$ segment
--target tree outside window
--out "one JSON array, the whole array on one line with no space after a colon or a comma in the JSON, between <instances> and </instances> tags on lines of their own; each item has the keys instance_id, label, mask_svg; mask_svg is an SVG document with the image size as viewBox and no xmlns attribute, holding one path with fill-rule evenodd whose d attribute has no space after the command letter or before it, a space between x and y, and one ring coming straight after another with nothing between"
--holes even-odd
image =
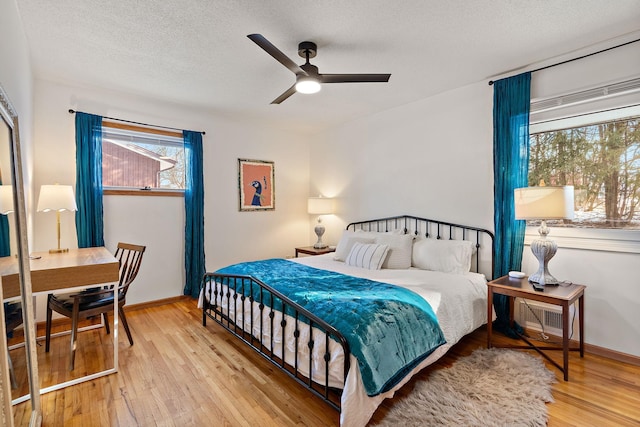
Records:
<instances>
[{"instance_id":1,"label":"tree outside window","mask_svg":"<svg viewBox=\"0 0 640 427\"><path fill-rule=\"evenodd\" d=\"M611 228L640 229L640 116L627 119L595 124L574 128L535 133L530 136L529 186L534 186L543 181L548 185L573 185L575 189L575 217L573 221L563 221L566 226L594 228Z\"/></svg>"}]
</instances>

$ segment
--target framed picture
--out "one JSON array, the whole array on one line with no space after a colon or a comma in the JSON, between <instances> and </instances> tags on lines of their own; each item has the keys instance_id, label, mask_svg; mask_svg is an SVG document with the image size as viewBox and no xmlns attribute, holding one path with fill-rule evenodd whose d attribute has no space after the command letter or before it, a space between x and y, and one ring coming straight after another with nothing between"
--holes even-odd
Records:
<instances>
[{"instance_id":1,"label":"framed picture","mask_svg":"<svg viewBox=\"0 0 640 427\"><path fill-rule=\"evenodd\" d=\"M274 162L269 161L242 159L238 159L239 199L239 211L275 210L274 168Z\"/></svg>"}]
</instances>

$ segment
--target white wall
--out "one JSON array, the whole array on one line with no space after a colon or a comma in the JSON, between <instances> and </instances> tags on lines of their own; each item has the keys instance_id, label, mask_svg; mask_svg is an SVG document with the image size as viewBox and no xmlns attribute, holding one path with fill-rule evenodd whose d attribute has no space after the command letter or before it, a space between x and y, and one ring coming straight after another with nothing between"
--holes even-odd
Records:
<instances>
[{"instance_id":1,"label":"white wall","mask_svg":"<svg viewBox=\"0 0 640 427\"><path fill-rule=\"evenodd\" d=\"M116 92L75 87L39 80L35 81L35 172L34 179L37 190L43 184L58 183L75 185L75 146L74 115L67 113L69 109L140 122L186 129L207 131L203 139L205 188L205 248L207 270L214 270L227 264L252 259L293 255L294 246L309 244L310 219L306 212L309 176L308 171L309 154L308 143L300 135L246 122L237 122L205 112ZM105 245L113 250L119 240L146 245L147 249L139 275L130 291L129 304L181 295L184 283L184 199L175 197L104 196ZM237 163L238 157L275 161L276 210L267 212L238 212L238 186ZM44 251L56 246L55 215L40 212L35 214L33 250ZM62 213L62 247L77 247L74 214Z\"/></svg>"},{"instance_id":2,"label":"white wall","mask_svg":"<svg viewBox=\"0 0 640 427\"><path fill-rule=\"evenodd\" d=\"M316 136L312 145L311 190L335 196L341 200L341 212L326 221L328 242L336 243L344 224L353 221L399 214L410 214L493 229L492 108L493 89L483 81L347 124ZM561 247L551 263L552 272L559 278L588 285L585 295L585 339L587 343L640 357L640 292L638 288L638 269L640 254L568 249ZM549 75L534 76L536 94L543 93L547 84L547 93L562 88L584 87L607 75L607 81L628 74L628 70L620 70L621 63L629 64L637 75L640 70L640 54L636 51L630 58L626 49L615 54L621 61L612 64L611 54L582 63L577 81L578 71L559 73L566 84L555 82L552 90ZM523 270L536 271L535 260L526 246L523 258ZM610 68L617 68L616 72L607 73Z\"/></svg>"},{"instance_id":3,"label":"white wall","mask_svg":"<svg viewBox=\"0 0 640 427\"><path fill-rule=\"evenodd\" d=\"M27 197L26 202L28 207L32 202L28 197L30 193L29 189L32 185L32 165L33 151L32 124L33 120L32 105L33 80L27 41L22 28L21 19L14 1L2 1L0 7L0 83L10 99L19 116L19 131L21 142L21 148L23 160L23 178ZM31 217L26 219L30 223Z\"/></svg>"},{"instance_id":4,"label":"white wall","mask_svg":"<svg viewBox=\"0 0 640 427\"><path fill-rule=\"evenodd\" d=\"M353 221L402 214L410 214L493 229L492 132L492 90L485 82L452 91L349 123L316 136L312 149L311 171L313 191L339 199L339 212L332 218L326 218L327 242L337 242L344 224Z\"/></svg>"}]
</instances>

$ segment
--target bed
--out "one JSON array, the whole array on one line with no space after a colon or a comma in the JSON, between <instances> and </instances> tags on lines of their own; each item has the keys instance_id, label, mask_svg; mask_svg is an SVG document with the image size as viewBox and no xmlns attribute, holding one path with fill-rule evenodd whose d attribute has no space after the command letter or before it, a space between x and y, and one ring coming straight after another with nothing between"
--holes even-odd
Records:
<instances>
[{"instance_id":1,"label":"bed","mask_svg":"<svg viewBox=\"0 0 640 427\"><path fill-rule=\"evenodd\" d=\"M265 260L236 264L205 275L199 303L203 311L203 326L209 318L217 322L299 383L340 412L340 424L345 427L364 426L384 399L389 398L415 374L438 359L461 338L486 322L486 280L493 277L493 233L479 228L405 215L352 223L347 226L334 253L303 258Z\"/></svg>"}]
</instances>

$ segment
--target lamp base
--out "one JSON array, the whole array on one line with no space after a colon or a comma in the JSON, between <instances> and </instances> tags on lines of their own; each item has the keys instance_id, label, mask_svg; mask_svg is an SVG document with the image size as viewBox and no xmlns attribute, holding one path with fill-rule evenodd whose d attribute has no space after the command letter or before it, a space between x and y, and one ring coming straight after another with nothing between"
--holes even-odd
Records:
<instances>
[{"instance_id":1,"label":"lamp base","mask_svg":"<svg viewBox=\"0 0 640 427\"><path fill-rule=\"evenodd\" d=\"M64 253L69 252L69 248L63 248L65 249L58 248L56 249L50 249L49 252L50 254L59 253Z\"/></svg>"},{"instance_id":2,"label":"lamp base","mask_svg":"<svg viewBox=\"0 0 640 427\"><path fill-rule=\"evenodd\" d=\"M539 262L538 270L534 274L530 275L528 281L530 282L539 284L543 286L548 285L558 285L559 281L549 273L548 266L549 260L554 256L557 251L557 244L552 240L546 239L546 235L542 235L544 236L531 242L531 248L532 252Z\"/></svg>"},{"instance_id":3,"label":"lamp base","mask_svg":"<svg viewBox=\"0 0 640 427\"><path fill-rule=\"evenodd\" d=\"M322 241L322 237L325 231L325 228L321 221L320 217L318 220L318 224L315 226L314 231L317 236L317 242L312 246L316 249L323 249L328 247L328 245L324 244Z\"/></svg>"}]
</instances>

